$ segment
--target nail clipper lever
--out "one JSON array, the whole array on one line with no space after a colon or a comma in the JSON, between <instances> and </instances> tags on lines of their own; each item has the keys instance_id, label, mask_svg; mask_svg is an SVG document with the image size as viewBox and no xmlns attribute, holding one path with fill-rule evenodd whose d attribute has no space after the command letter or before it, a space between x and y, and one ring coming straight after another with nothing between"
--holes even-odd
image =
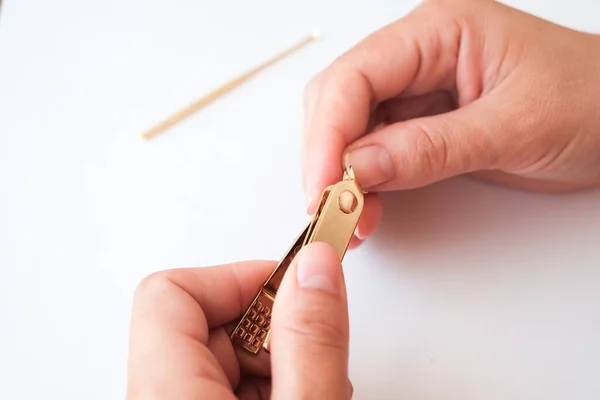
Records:
<instances>
[{"instance_id":1,"label":"nail clipper lever","mask_svg":"<svg viewBox=\"0 0 600 400\"><path fill-rule=\"evenodd\" d=\"M364 193L355 178L352 168L348 167L345 172L342 180L326 188L321 197L318 208L310 222L299 236L260 290L252 303L245 312L230 336L233 343L253 354L257 354L262 349L269 350L271 315L276 295L284 275L295 256L302 247L313 242L325 242L332 246L338 254L341 262L345 254L362 212L364 203Z\"/></svg>"}]
</instances>

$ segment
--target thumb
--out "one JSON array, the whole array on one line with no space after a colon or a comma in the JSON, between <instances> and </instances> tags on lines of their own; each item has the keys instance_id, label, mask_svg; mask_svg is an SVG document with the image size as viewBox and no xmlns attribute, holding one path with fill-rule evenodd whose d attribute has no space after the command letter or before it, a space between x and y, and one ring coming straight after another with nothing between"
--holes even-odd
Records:
<instances>
[{"instance_id":1,"label":"thumb","mask_svg":"<svg viewBox=\"0 0 600 400\"><path fill-rule=\"evenodd\" d=\"M289 400L302 399L323 399L334 400L351 398L352 391L348 376L348 365L349 325L346 295L343 275L339 258L335 250L325 243L312 243L301 249L286 274L278 291L273 310L270 346L272 373L272 398Z\"/></svg>"},{"instance_id":2,"label":"thumb","mask_svg":"<svg viewBox=\"0 0 600 400\"><path fill-rule=\"evenodd\" d=\"M357 140L345 150L344 163L352 165L358 180L366 190L375 191L410 189L425 186L455 176L479 170L498 168L501 139L506 137L507 132L500 131L510 125L510 113L500 110L498 99L481 99L466 106L450 112L390 124Z\"/></svg>"}]
</instances>

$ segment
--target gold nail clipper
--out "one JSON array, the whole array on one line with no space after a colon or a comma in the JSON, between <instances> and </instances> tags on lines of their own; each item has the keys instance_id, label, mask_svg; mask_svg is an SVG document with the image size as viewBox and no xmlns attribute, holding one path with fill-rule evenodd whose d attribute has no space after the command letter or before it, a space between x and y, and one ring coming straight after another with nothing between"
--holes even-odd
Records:
<instances>
[{"instance_id":1,"label":"gold nail clipper","mask_svg":"<svg viewBox=\"0 0 600 400\"><path fill-rule=\"evenodd\" d=\"M279 263L244 314L230 336L233 343L253 354L257 354L262 348L269 353L270 326L272 310L276 295L285 273L295 256L303 246L313 242L325 242L332 246L337 252L341 261L344 256L357 225L364 205L364 193L356 180L352 169L349 165L344 172L342 180L326 188L321 197L317 210L309 223Z\"/></svg>"}]
</instances>

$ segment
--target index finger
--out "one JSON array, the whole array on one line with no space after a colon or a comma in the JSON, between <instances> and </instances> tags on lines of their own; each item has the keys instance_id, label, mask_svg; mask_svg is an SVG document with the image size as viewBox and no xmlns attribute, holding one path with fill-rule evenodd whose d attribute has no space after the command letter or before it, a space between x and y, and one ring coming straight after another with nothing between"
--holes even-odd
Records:
<instances>
[{"instance_id":1,"label":"index finger","mask_svg":"<svg viewBox=\"0 0 600 400\"><path fill-rule=\"evenodd\" d=\"M324 188L340 179L343 163L343 153L347 146L366 133L373 107L381 102L399 95L417 95L453 85L459 49L460 27L448 14L436 10L428 4L421 6L404 18L393 23L372 34L339 58L306 88L306 131L304 136L302 157L304 186L310 203L315 201Z\"/></svg>"},{"instance_id":2,"label":"index finger","mask_svg":"<svg viewBox=\"0 0 600 400\"><path fill-rule=\"evenodd\" d=\"M254 297L257 291L275 267L275 262L254 261L199 268L179 268L155 273L144 279L136 290L131 320L128 391L132 393L170 393L169 397L196 397L207 387L217 390L230 390L238 384L243 359L236 360L235 350L221 326L238 318ZM253 358L255 364L260 360Z\"/></svg>"},{"instance_id":3,"label":"index finger","mask_svg":"<svg viewBox=\"0 0 600 400\"><path fill-rule=\"evenodd\" d=\"M197 268L180 268L157 272L145 278L136 290L132 315L132 329L138 330L141 325L147 333L148 324L155 324L194 338L203 343L207 342L208 330L228 323L239 317L255 295L257 291L275 267L275 263L268 261L248 261L222 265Z\"/></svg>"}]
</instances>

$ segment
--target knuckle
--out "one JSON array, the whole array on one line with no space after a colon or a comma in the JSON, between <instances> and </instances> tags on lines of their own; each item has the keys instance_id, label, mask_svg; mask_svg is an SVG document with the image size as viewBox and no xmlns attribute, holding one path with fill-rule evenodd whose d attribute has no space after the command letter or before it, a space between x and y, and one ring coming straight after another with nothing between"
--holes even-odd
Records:
<instances>
[{"instance_id":1,"label":"knuckle","mask_svg":"<svg viewBox=\"0 0 600 400\"><path fill-rule=\"evenodd\" d=\"M440 178L445 174L448 161L448 145L444 135L440 134L439 130L420 124L415 124L409 130L410 134L407 138L409 144L407 147L409 154L408 158L409 162L407 171L411 180L422 182L423 180L430 181L436 180Z\"/></svg>"},{"instance_id":2,"label":"knuckle","mask_svg":"<svg viewBox=\"0 0 600 400\"><path fill-rule=\"evenodd\" d=\"M316 97L321 87L325 72L321 72L309 81L309 82L305 87L304 91L304 95L305 101L309 102Z\"/></svg>"},{"instance_id":3,"label":"knuckle","mask_svg":"<svg viewBox=\"0 0 600 400\"><path fill-rule=\"evenodd\" d=\"M155 272L145 277L137 286L134 295L135 302L145 301L149 299L154 299L163 295L172 290L173 286L172 282L167 271L158 271L160 272Z\"/></svg>"},{"instance_id":4,"label":"knuckle","mask_svg":"<svg viewBox=\"0 0 600 400\"><path fill-rule=\"evenodd\" d=\"M356 53L362 51L360 50L364 47L363 42L360 42L352 48L346 51L340 55L335 58L331 63L328 69L332 71L336 74L343 70L346 70L351 63L352 58L356 57Z\"/></svg>"},{"instance_id":5,"label":"knuckle","mask_svg":"<svg viewBox=\"0 0 600 400\"><path fill-rule=\"evenodd\" d=\"M320 318L316 318L314 313L299 313L287 319L281 327L296 339L302 342L306 348L312 347L332 349L345 351L348 339L346 332L342 326L328 319Z\"/></svg>"}]
</instances>

